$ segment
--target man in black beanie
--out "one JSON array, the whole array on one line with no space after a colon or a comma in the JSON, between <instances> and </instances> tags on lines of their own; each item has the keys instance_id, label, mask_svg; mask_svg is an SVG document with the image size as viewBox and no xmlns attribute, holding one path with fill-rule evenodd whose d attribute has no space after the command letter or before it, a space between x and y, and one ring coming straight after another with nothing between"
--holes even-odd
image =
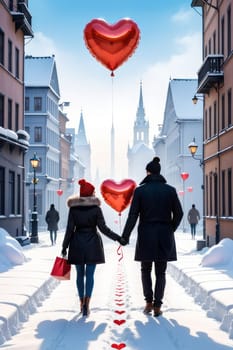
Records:
<instances>
[{"instance_id":1,"label":"man in black beanie","mask_svg":"<svg viewBox=\"0 0 233 350\"><path fill-rule=\"evenodd\" d=\"M171 186L167 184L165 178L160 173L160 158L156 157L146 165L146 169L147 175L135 190L126 223L122 233L121 242L122 246L128 244L131 233L139 216L138 232L135 253L135 260L141 262L141 277L144 297L146 302L144 313L149 315L153 310L156 317L162 314L161 307L165 289L167 262L177 260L176 247L174 234L182 219L183 215L183 211L175 189ZM152 286L152 277L151 275L153 263L154 262L156 280L154 290Z\"/></svg>"}]
</instances>

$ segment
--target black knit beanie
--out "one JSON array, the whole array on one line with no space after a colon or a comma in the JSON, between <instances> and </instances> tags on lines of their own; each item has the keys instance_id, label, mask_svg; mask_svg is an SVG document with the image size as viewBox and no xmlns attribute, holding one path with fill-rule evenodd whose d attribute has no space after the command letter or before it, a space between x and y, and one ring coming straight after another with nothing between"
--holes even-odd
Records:
<instances>
[{"instance_id":1,"label":"black knit beanie","mask_svg":"<svg viewBox=\"0 0 233 350\"><path fill-rule=\"evenodd\" d=\"M154 157L153 160L146 165L146 170L152 174L160 174L161 167L160 164L160 158L158 157Z\"/></svg>"}]
</instances>

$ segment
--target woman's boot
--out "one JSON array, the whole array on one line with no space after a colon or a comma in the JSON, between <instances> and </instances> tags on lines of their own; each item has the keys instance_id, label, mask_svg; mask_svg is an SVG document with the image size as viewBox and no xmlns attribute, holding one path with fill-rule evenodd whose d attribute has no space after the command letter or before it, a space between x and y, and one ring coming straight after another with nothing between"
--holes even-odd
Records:
<instances>
[{"instance_id":1,"label":"woman's boot","mask_svg":"<svg viewBox=\"0 0 233 350\"><path fill-rule=\"evenodd\" d=\"M90 310L89 306L90 302L90 297L85 297L85 301L83 305L83 316L88 316L90 314Z\"/></svg>"},{"instance_id":2,"label":"woman's boot","mask_svg":"<svg viewBox=\"0 0 233 350\"><path fill-rule=\"evenodd\" d=\"M80 312L83 313L83 312L84 298L80 298Z\"/></svg>"}]
</instances>

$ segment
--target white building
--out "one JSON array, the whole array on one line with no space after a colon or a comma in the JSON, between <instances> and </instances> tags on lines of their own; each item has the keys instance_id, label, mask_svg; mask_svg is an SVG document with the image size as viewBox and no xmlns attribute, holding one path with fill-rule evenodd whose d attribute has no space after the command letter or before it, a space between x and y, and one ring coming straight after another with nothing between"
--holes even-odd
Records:
<instances>
[{"instance_id":1,"label":"white building","mask_svg":"<svg viewBox=\"0 0 233 350\"><path fill-rule=\"evenodd\" d=\"M203 210L203 170L200 165L200 161L193 159L187 147L194 137L196 142L199 147L196 157L202 159L203 118L203 108L201 100L197 105L193 104L192 99L195 94L197 87L197 79L172 79L169 83L165 108L163 124L160 131L159 135L154 137L153 145L155 154L159 156L161 161L161 173L166 178L167 182L176 188L182 202L184 212L183 231L188 230L187 213L193 203L194 203L202 216ZM184 181L181 175L183 172L188 173L188 178ZM200 224L198 229L202 229Z\"/></svg>"}]
</instances>

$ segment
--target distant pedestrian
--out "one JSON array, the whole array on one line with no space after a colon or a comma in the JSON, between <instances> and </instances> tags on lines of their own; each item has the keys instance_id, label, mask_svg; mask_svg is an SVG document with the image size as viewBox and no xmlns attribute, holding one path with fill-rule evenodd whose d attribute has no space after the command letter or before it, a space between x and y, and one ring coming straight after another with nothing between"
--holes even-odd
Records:
<instances>
[{"instance_id":1,"label":"distant pedestrian","mask_svg":"<svg viewBox=\"0 0 233 350\"><path fill-rule=\"evenodd\" d=\"M60 218L59 216L59 212L55 209L55 205L53 204L51 204L50 209L47 211L45 219L48 225L48 228L47 228L50 233L50 236L51 244L54 245L56 244L57 234L58 227L58 223Z\"/></svg>"},{"instance_id":2,"label":"distant pedestrian","mask_svg":"<svg viewBox=\"0 0 233 350\"><path fill-rule=\"evenodd\" d=\"M195 239L196 231L196 224L197 226L199 219L200 221L200 216L199 211L195 208L195 204L192 204L192 208L189 210L187 218L191 228L191 235L192 239Z\"/></svg>"},{"instance_id":3,"label":"distant pedestrian","mask_svg":"<svg viewBox=\"0 0 233 350\"><path fill-rule=\"evenodd\" d=\"M144 296L146 303L144 310L144 314L149 314L153 311L156 317L162 314L161 307L163 299L166 281L166 276L167 262L177 260L176 247L174 233L179 225L183 215L183 211L175 189L171 186L167 184L165 179L160 173L160 159L156 157L146 165L147 176L143 180L139 186L135 189L127 220L122 235L120 243L123 245L129 243L130 235L139 218L135 256L135 260L141 262L141 278ZM153 264L155 269L155 287L152 286L152 270Z\"/></svg>"}]
</instances>

